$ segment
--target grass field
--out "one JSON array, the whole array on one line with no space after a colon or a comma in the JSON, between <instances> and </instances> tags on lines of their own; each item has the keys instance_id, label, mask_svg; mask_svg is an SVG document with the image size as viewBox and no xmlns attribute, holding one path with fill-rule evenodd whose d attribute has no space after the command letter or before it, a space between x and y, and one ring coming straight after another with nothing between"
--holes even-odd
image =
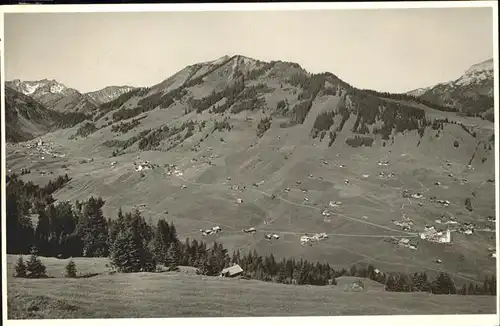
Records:
<instances>
[{"instance_id":1,"label":"grass field","mask_svg":"<svg viewBox=\"0 0 500 326\"><path fill-rule=\"evenodd\" d=\"M15 278L11 276L16 257L9 255L7 263L8 275L8 319L43 318L57 319L62 318L117 318L206 317L308 316L382 315L393 314L495 314L496 297L488 296L431 295L426 293L395 293L385 292L382 285L370 280L362 280L365 284L365 292L349 292L345 289L358 278L345 277L337 278L338 286L302 286L267 283L252 280L234 279L224 279L194 275L187 267L178 272L121 274L106 275L106 259L92 258L75 258L77 269L82 272L104 273L91 278L77 279L67 279L63 278L64 266L68 261L49 258L41 258L47 267L48 273L53 278L32 280Z\"/></svg>"}]
</instances>

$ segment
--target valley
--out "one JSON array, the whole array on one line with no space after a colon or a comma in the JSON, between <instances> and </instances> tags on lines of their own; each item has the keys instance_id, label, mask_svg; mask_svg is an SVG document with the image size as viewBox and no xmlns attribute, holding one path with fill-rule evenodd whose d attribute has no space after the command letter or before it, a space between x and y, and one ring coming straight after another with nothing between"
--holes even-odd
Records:
<instances>
[{"instance_id":1,"label":"valley","mask_svg":"<svg viewBox=\"0 0 500 326\"><path fill-rule=\"evenodd\" d=\"M53 194L58 203L83 201L92 196L104 199L103 215L116 220L119 208L128 213L136 209L154 225L162 218L175 224L179 238L221 243L229 251L256 252L260 254L323 262L338 270L371 264L384 273L426 273L433 279L442 272L449 274L457 286L483 283L484 278L496 274L496 251L495 184L495 148L493 122L479 116L463 116L409 95L387 94L359 90L330 73L310 74L297 64L279 61L265 62L238 55L189 66L156 85L148 88L128 88L111 96L107 91L91 109L81 109L81 102L69 112L85 112L87 119L71 126L34 134L31 139L6 144L6 169L26 182L42 185L66 173L72 179ZM150 274L102 276L90 279L94 287L115 287L120 277L129 290L102 293L102 298L120 297L119 307L140 287L152 292L166 277L169 284L191 298L200 295L194 287L207 287L207 296L229 293L235 287L257 292L250 302L263 305L254 311L255 315L270 315L260 298L276 292L279 300L302 290L291 285L272 284L272 289L253 280L223 280L230 290L220 290L217 279L168 274ZM442 312L443 304L453 313L494 311L495 296L481 297L476 306L469 307L456 296L442 300L426 293L385 293L368 293L362 300L375 304L381 296L395 303L389 308L374 306L368 309L375 314L405 313L406 305L398 306L397 301L426 301L410 313ZM63 294L53 295L59 299L83 285L62 283L57 279L30 281L9 279L9 295L18 298L29 287L34 295L42 295L49 286L56 286ZM306 305L296 302L284 305L276 314L316 314ZM306 288L306 301L324 299L326 289ZM340 307L319 309L316 313L354 314L353 308ZM95 307L71 316L112 316ZM432 228L441 237L449 231L450 239L440 242L428 235ZM223 312L226 316L241 316L244 305ZM93 298L68 298L71 304L82 305ZM194 313L192 307L184 312L172 310L168 315L185 316ZM334 290L335 295L354 301L350 293ZM130 317L143 316L139 306L133 306ZM200 313L218 317L216 306ZM222 231L209 234L200 231L219 226ZM61 111L63 97L50 110ZM325 239L314 238L313 234L326 234ZM15 82L18 91L25 90L20 82ZM152 297L143 304L158 304ZM242 231L254 227L253 234ZM36 228L37 217L34 213L32 219ZM265 237L275 233L279 238ZM23 168L31 172L21 175Z\"/></svg>"}]
</instances>

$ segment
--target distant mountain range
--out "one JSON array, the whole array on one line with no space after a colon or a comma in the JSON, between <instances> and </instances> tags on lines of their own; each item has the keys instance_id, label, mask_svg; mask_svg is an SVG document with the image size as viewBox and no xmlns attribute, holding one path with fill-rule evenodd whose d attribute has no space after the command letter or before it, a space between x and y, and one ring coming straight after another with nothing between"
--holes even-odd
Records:
<instances>
[{"instance_id":1,"label":"distant mountain range","mask_svg":"<svg viewBox=\"0 0 500 326\"><path fill-rule=\"evenodd\" d=\"M177 103L184 106L185 112L196 111L200 113L208 109L212 114L229 112L253 111L260 108L272 115L286 120L284 124L311 123L312 135L326 130L320 119L326 119L328 127L332 125L331 118L322 115L324 110L319 111L320 116L309 114L318 95L337 95L345 109L337 111L341 116L337 129L342 130L344 124L353 114L358 117L352 128L354 133L381 133L387 136L395 129L407 127L394 125L395 120L386 113L405 109L405 115L422 117L412 102L420 103L441 111L455 111L470 115L477 115L493 121L493 61L489 60L471 67L457 80L402 94L380 93L368 90L360 90L344 82L331 73L311 74L295 63L278 61L266 62L239 55L222 57L212 61L190 65L163 81L149 88L136 88L128 86L110 86L96 92L82 93L55 80L23 81L16 79L5 83L9 94L7 99L11 114L10 118L14 117L13 112L18 112L23 119L10 124L11 140L21 139L41 133L54 123L42 120L50 117L43 111L78 114L68 119L75 123L84 119L98 121L106 116L116 122L128 119L157 108L167 108ZM405 123L410 130L422 128L418 123L409 120ZM22 128L16 132L16 126L26 126L26 121L31 121L40 128ZM386 127L374 127L379 119L386 119ZM396 108L388 99L403 100ZM28 132L23 138L23 130ZM274 96L266 96L270 92ZM28 97L37 102L29 101Z\"/></svg>"},{"instance_id":2,"label":"distant mountain range","mask_svg":"<svg viewBox=\"0 0 500 326\"><path fill-rule=\"evenodd\" d=\"M56 111L65 112L69 111L87 113L94 111L99 105L113 100L122 94L133 89L131 86L109 86L101 90L82 94L75 89L66 86L58 81L45 79L36 81L22 81L18 79L6 82L6 86L11 88L30 97L39 102L48 108Z\"/></svg>"},{"instance_id":3,"label":"distant mountain range","mask_svg":"<svg viewBox=\"0 0 500 326\"><path fill-rule=\"evenodd\" d=\"M493 122L493 109L494 105L493 96L494 83L493 62L493 58L489 60L476 64L467 69L464 74L455 80L441 83L430 87L413 90L407 93L408 94L443 106L456 108L458 111L468 115L479 115Z\"/></svg>"}]
</instances>

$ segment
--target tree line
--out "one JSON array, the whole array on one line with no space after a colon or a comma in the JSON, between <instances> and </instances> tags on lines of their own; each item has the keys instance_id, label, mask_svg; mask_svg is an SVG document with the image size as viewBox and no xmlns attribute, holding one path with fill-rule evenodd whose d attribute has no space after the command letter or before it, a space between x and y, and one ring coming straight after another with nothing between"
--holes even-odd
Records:
<instances>
[{"instance_id":1,"label":"tree line","mask_svg":"<svg viewBox=\"0 0 500 326\"><path fill-rule=\"evenodd\" d=\"M494 276L485 279L482 285L472 283L459 289L456 288L451 277L445 273L441 273L432 281L428 279L425 272L412 274L394 274L380 272L371 264L366 267L353 265L350 269L335 270L328 263L312 262L302 259L287 258L277 259L271 254L259 255L255 250L246 252L236 250L230 255L223 245L215 241L210 245L202 241L187 239L183 241L179 239L175 225L163 219L158 220L156 225L146 220L139 211L123 213L120 208L115 219L105 218L102 211L105 201L101 198L90 197L87 201L76 201L74 206L67 202L61 202L55 205L51 194L56 187L62 187L69 178L61 177L52 182L52 186L39 187L22 181L16 176L11 175L7 182L7 254L20 254L35 253L48 257L109 257L112 266L118 271L126 273L143 271L154 272L164 268L168 270L177 270L179 266L191 266L196 268L198 274L210 276L220 275L222 269L238 263L243 269L245 277L269 282L320 285L336 284L335 278L342 276L352 276L368 278L385 285L386 291L403 292L422 291L438 294L496 294L496 280ZM34 226L28 216L32 199L41 197L45 199L45 206L38 209L38 224Z\"/></svg>"},{"instance_id":2,"label":"tree line","mask_svg":"<svg viewBox=\"0 0 500 326\"><path fill-rule=\"evenodd\" d=\"M98 129L95 125L94 123L90 122L87 121L87 122L80 126L74 136L70 137L72 138L80 136L81 137L86 137L91 134L97 131Z\"/></svg>"},{"instance_id":3,"label":"tree line","mask_svg":"<svg viewBox=\"0 0 500 326\"><path fill-rule=\"evenodd\" d=\"M132 108L122 108L116 111L112 114L112 118L114 122L116 122L132 118L142 113L150 111L158 107L162 109L166 109L187 94L185 87L181 87L170 91L168 93L164 94L160 92L155 93L139 100L136 107Z\"/></svg>"},{"instance_id":4,"label":"tree line","mask_svg":"<svg viewBox=\"0 0 500 326\"><path fill-rule=\"evenodd\" d=\"M117 124L112 125L111 130L113 132L119 132L124 134L131 130L132 130L139 125L140 125L140 120L144 119L145 117L146 116L139 118L135 118L128 122L121 122Z\"/></svg>"}]
</instances>

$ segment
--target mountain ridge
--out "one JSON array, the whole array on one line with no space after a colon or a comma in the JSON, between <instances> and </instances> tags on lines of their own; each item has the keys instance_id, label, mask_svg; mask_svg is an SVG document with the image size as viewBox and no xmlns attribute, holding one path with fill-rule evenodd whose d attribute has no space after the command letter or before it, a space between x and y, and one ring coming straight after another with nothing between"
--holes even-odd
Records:
<instances>
[{"instance_id":1,"label":"mountain ridge","mask_svg":"<svg viewBox=\"0 0 500 326\"><path fill-rule=\"evenodd\" d=\"M493 60L492 58L473 65L466 69L461 76L453 80L439 83L432 86L416 89L405 93L425 100L446 107L455 108L457 112L473 116L480 116L491 121L494 119L493 109L494 105L493 98L493 87L494 83L493 68Z\"/></svg>"},{"instance_id":2,"label":"mountain ridge","mask_svg":"<svg viewBox=\"0 0 500 326\"><path fill-rule=\"evenodd\" d=\"M347 110L343 114L342 121L347 120L353 112L358 118L353 129L358 134L386 133L386 138L390 130L375 128L376 121L382 117L388 121L388 115L380 108L388 105L392 113L402 109L401 103L394 105L387 99L419 103L440 111L456 111L453 107L438 104L425 96L427 89L421 89L417 95L384 93L356 88L345 82L332 73L311 74L296 63L277 61L265 62L237 54L232 56L225 55L214 60L189 65L162 81L149 87L109 86L97 91L82 94L54 80L44 79L40 81L22 82L17 79L6 83L37 99L51 109L64 112L60 107L62 102L67 107L75 104L73 92L84 106L91 102L91 110L80 110L81 104L73 105L73 111L93 114L94 123L112 112L112 121L116 123L159 108L166 108L176 103L184 106L186 113L195 110L199 114L210 108L210 112L227 114L230 107L233 113L248 110L252 111L263 105L263 100L269 92L283 92L276 87L283 89L284 83L296 88L291 95L296 105L284 107L282 101L292 98L284 98L274 101L271 108L267 105L268 114L279 116L291 125L304 122L318 94L322 96L329 95L343 97ZM404 104L404 110L420 115L421 123L410 122L413 129L423 128L422 123L428 124L416 106ZM489 71L492 60L487 60L468 68L469 75L484 71ZM55 109L52 103L46 96L46 92L69 94L57 100L58 104ZM265 84L274 84L270 88ZM344 122L338 126L342 129Z\"/></svg>"}]
</instances>

